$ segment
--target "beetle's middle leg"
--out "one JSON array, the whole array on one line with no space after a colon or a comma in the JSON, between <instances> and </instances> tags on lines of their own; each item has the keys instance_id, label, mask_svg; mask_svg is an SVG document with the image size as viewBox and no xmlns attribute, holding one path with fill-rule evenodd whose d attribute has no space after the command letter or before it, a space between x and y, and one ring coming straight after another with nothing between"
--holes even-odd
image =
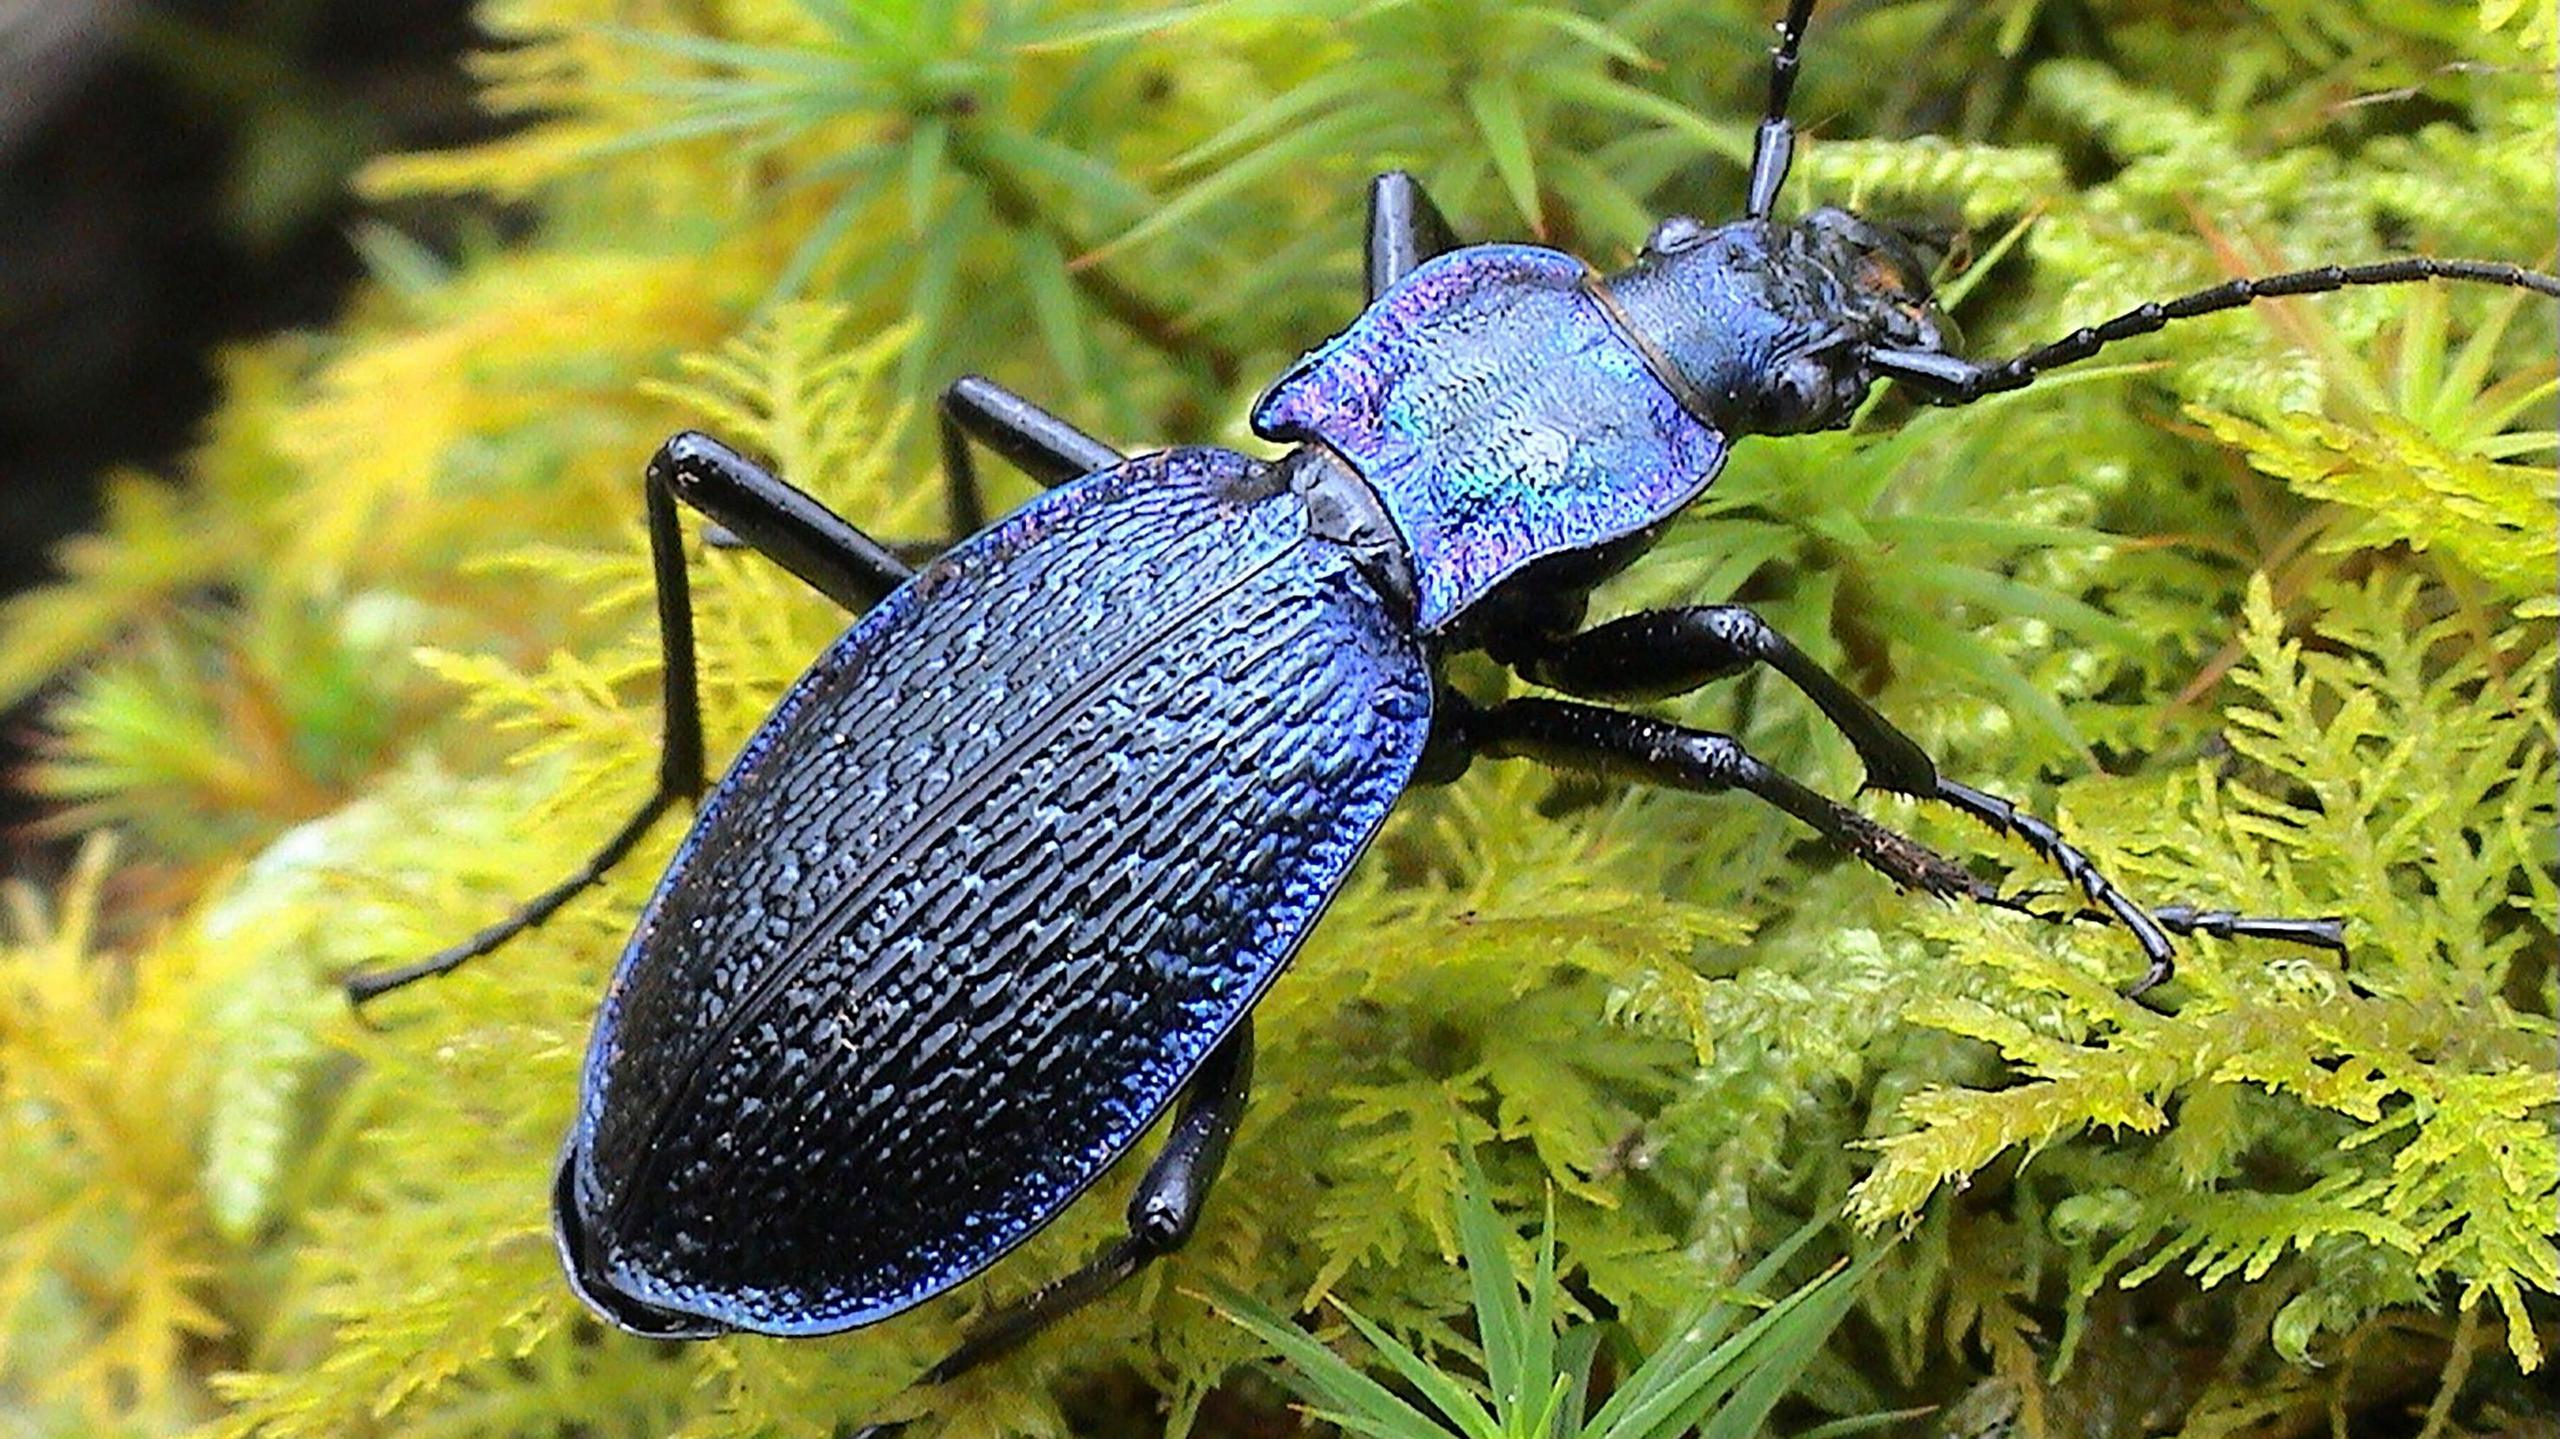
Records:
<instances>
[{"instance_id":1,"label":"beetle's middle leg","mask_svg":"<svg viewBox=\"0 0 2560 1439\"><path fill-rule=\"evenodd\" d=\"M1740 789L1774 805L1901 886L1942 897L2003 904L1997 889L1950 859L1815 791L1757 758L1730 736L1694 729L1648 715L1568 701L1522 698L1481 707L1444 688L1433 740L1459 759L1476 756L1535 759L1558 765L1583 765L1640 782L1704 792Z\"/></svg>"},{"instance_id":2,"label":"beetle's middle leg","mask_svg":"<svg viewBox=\"0 0 2560 1439\"><path fill-rule=\"evenodd\" d=\"M2336 950L2343 947L2339 920L2260 918L2175 905L2151 912L2129 900L2051 823L2021 810L2011 801L1943 777L1925 751L1862 698L1752 611L1736 604L1643 611L1578 634L1528 642L1506 658L1527 678L1574 695L1613 700L1656 698L1687 691L1765 663L1802 691L1849 741L1867 771L1866 787L1948 804L2002 834L2014 835L2081 888L2091 904L2126 925L2152 965L2135 992L2165 981L2175 960L2163 929L2283 940Z\"/></svg>"},{"instance_id":3,"label":"beetle's middle leg","mask_svg":"<svg viewBox=\"0 0 2560 1439\"><path fill-rule=\"evenodd\" d=\"M1129 1233L1108 1245L1084 1266L979 1319L955 1350L920 1375L919 1385L938 1385L1016 1348L1065 1315L1102 1296L1150 1263L1181 1248L1193 1233L1208 1194L1222 1168L1250 1086L1252 1066L1252 1021L1248 1015L1203 1063L1180 1102L1165 1143L1136 1188L1126 1212ZM856 1432L854 1439L879 1439L901 1426L877 1425Z\"/></svg>"},{"instance_id":4,"label":"beetle's middle leg","mask_svg":"<svg viewBox=\"0 0 2560 1439\"><path fill-rule=\"evenodd\" d=\"M662 655L662 738L656 783L649 797L583 866L497 923L430 957L401 967L350 975L344 987L356 1005L420 979L448 972L542 923L624 857L663 812L703 792L705 773L690 595L678 501L697 509L816 588L854 610L866 609L913 574L903 560L813 498L708 437L690 431L670 439L651 460L646 475L645 495Z\"/></svg>"}]
</instances>

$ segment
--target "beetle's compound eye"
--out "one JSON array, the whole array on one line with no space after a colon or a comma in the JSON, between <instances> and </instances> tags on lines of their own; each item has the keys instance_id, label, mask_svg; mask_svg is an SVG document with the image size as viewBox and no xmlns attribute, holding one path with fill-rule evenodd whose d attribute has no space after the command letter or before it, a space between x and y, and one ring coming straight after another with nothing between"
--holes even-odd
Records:
<instances>
[{"instance_id":1,"label":"beetle's compound eye","mask_svg":"<svg viewBox=\"0 0 2560 1439\"><path fill-rule=\"evenodd\" d=\"M1807 356L1786 366L1779 377L1780 403L1789 415L1804 416L1820 406L1828 396L1831 388L1829 367L1816 359Z\"/></svg>"},{"instance_id":2,"label":"beetle's compound eye","mask_svg":"<svg viewBox=\"0 0 2560 1439\"><path fill-rule=\"evenodd\" d=\"M1645 243L1646 251L1656 255L1669 256L1695 248L1708 236L1708 228L1695 217L1675 214L1664 218L1656 226Z\"/></svg>"},{"instance_id":3,"label":"beetle's compound eye","mask_svg":"<svg viewBox=\"0 0 2560 1439\"><path fill-rule=\"evenodd\" d=\"M1806 353L1785 361L1769 376L1755 428L1763 434L1789 434L1820 426L1828 422L1838 405L1841 376L1836 363L1825 353Z\"/></svg>"}]
</instances>

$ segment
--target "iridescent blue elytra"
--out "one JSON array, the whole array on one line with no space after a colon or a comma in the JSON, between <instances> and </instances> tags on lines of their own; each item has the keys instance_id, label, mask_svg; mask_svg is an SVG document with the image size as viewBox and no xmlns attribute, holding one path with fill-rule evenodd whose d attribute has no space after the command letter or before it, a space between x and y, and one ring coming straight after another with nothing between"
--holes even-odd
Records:
<instances>
[{"instance_id":1,"label":"iridescent blue elytra","mask_svg":"<svg viewBox=\"0 0 2560 1439\"><path fill-rule=\"evenodd\" d=\"M827 1333L889 1316L976 1273L1060 1211L1145 1129L1285 964L1409 778L1430 720L1423 649L1338 546L1309 537L1307 508L1259 461L1199 448L1146 457L1059 488L935 561L855 625L800 679L716 788L647 909L609 987L590 1048L578 1121L563 1166L562 1214L581 1217L573 1277L672 1315L771 1334Z\"/></svg>"}]
</instances>

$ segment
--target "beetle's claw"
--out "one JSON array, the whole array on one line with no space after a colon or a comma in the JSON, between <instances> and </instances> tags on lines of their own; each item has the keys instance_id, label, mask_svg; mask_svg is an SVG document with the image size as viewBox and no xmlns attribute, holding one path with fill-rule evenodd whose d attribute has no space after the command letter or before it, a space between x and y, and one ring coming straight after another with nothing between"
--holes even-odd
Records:
<instances>
[{"instance_id":1,"label":"beetle's claw","mask_svg":"<svg viewBox=\"0 0 2560 1439\"><path fill-rule=\"evenodd\" d=\"M2074 909L2049 907L2057 898L2051 886L2037 882L2010 893L1997 895L1985 903L2044 923L2061 924L2073 922L2082 916Z\"/></svg>"}]
</instances>

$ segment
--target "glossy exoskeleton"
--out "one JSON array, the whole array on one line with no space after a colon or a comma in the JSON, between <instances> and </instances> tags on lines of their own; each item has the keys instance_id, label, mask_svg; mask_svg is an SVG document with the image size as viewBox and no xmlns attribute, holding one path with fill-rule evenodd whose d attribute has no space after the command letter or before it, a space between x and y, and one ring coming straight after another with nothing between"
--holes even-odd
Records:
<instances>
[{"instance_id":1,"label":"glossy exoskeleton","mask_svg":"<svg viewBox=\"0 0 2560 1439\"><path fill-rule=\"evenodd\" d=\"M2013 388L2113 341L2258 298L2436 276L2560 292L2560 280L2507 265L2412 258L2241 281L2136 310L2000 364L1952 355L1922 269L1897 234L1836 209L1771 220L1793 143L1785 109L1812 0L1794 0L1780 32L1744 219L1716 227L1674 216L1618 274L1531 245L1462 246L1408 176L1382 175L1370 193L1367 309L1270 387L1252 417L1258 435L1291 447L1274 461L1206 447L1128 457L981 379L946 392L942 435L958 513L976 523L973 439L1052 487L919 569L711 438L680 434L649 465L646 492L664 650L665 745L655 793L590 864L504 922L426 962L354 982L359 1000L466 960L543 919L615 861L664 810L705 790L679 501L863 615L791 689L705 800L609 982L556 1185L558 1247L576 1292L612 1323L642 1335L821 1334L881 1321L972 1277L1056 1216L1179 1098L1179 1109L1128 1210L1128 1233L1083 1269L989 1317L925 1379L942 1380L1008 1347L1185 1241L1219 1168L1250 1082L1253 1010L1408 785L1452 777L1477 755L1584 763L1646 783L1757 795L1906 889L2010 904L1967 870L1760 762L1733 739L1604 703L1673 694L1765 664L1804 693L1852 743L1871 787L1945 804L2022 840L2081 889L2090 915L2123 925L2150 962L2137 991L2171 974L2171 930L2342 945L2339 923L2138 905L2045 821L1941 774L1919 746L1747 608L1724 603L1651 611L1584 629L1585 596L1712 482L1737 439L1837 427L1880 377L1947 404ZM1472 649L1565 696L1476 704L1438 679L1442 659Z\"/></svg>"}]
</instances>

